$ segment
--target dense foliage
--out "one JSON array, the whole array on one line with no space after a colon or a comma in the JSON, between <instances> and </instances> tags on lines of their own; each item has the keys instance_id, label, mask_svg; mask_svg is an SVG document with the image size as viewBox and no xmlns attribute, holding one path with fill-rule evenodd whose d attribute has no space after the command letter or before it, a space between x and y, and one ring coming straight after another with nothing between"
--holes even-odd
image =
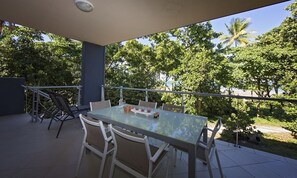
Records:
<instances>
[{"instance_id":1,"label":"dense foliage","mask_svg":"<svg viewBox=\"0 0 297 178\"><path fill-rule=\"evenodd\" d=\"M24 77L27 85L69 85L78 84L78 79L80 76L81 43L70 39L64 38L51 34L47 34L51 41L44 42L45 33L40 31L20 26L16 26L12 32L6 27L4 27L3 35L0 41L0 77Z\"/></svg>"}]
</instances>

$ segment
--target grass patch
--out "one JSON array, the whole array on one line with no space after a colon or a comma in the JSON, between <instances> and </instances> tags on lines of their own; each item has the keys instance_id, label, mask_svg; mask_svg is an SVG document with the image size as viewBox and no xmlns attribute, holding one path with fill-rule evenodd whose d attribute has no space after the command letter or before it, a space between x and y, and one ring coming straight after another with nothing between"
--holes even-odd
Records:
<instances>
[{"instance_id":1,"label":"grass patch","mask_svg":"<svg viewBox=\"0 0 297 178\"><path fill-rule=\"evenodd\" d=\"M268 134L264 134L262 138L261 143L254 148L257 149L267 152L283 156L295 159L297 159L297 151L296 153L297 147L297 140L293 138L293 136L289 133L272 133Z\"/></svg>"},{"instance_id":2,"label":"grass patch","mask_svg":"<svg viewBox=\"0 0 297 178\"><path fill-rule=\"evenodd\" d=\"M285 121L281 121L278 119L270 117L272 118L266 118L254 117L253 120L255 121L255 125L270 126L286 127L288 127L288 125L289 123Z\"/></svg>"},{"instance_id":3,"label":"grass patch","mask_svg":"<svg viewBox=\"0 0 297 178\"><path fill-rule=\"evenodd\" d=\"M268 134L263 134L261 138L261 142L258 144L252 143L245 141L241 141L240 140L239 145L263 151L290 158L297 159L297 151L296 153L297 147L297 139L296 139L289 133L270 133ZM235 143L233 139L222 137L218 139L233 143Z\"/></svg>"}]
</instances>

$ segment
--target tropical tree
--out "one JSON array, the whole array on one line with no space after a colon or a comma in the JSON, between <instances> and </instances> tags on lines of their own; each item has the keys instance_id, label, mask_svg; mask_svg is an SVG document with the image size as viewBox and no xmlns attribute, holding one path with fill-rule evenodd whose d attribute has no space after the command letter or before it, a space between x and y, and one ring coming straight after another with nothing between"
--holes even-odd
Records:
<instances>
[{"instance_id":1,"label":"tropical tree","mask_svg":"<svg viewBox=\"0 0 297 178\"><path fill-rule=\"evenodd\" d=\"M216 93L220 93L221 87L225 85L225 79L228 79L230 73L228 68L226 65L227 61L225 57L219 53L219 49L215 50L214 49L216 45L211 41L220 35L212 30L212 27L210 23L202 23L188 26L178 30L177 37L181 42L184 55L182 57L180 66L174 71L178 77L179 85L176 86L179 90L195 92ZM212 115L220 115L227 110L225 99L219 98L203 97L193 96L186 96L185 100L186 106L186 112L194 114L199 114L211 116Z\"/></svg>"},{"instance_id":2,"label":"tropical tree","mask_svg":"<svg viewBox=\"0 0 297 178\"><path fill-rule=\"evenodd\" d=\"M246 46L250 43L251 33L247 31L247 29L250 25L251 24L249 20L248 19L244 19L236 18L231 20L230 25L225 24L226 27L228 32L228 35L221 35L219 38L222 42L224 44L228 47L232 46L234 44L235 47L242 46L242 47Z\"/></svg>"},{"instance_id":3,"label":"tropical tree","mask_svg":"<svg viewBox=\"0 0 297 178\"><path fill-rule=\"evenodd\" d=\"M183 52L181 46L179 42L174 36L174 33L178 30L176 29L175 29L168 32L164 32L151 35L149 39L152 43L152 47L155 54L155 58L153 58L153 62L152 66L156 72L161 74L164 76L164 80L163 84L166 90L171 85L173 85L168 83L170 80L174 80L178 77L174 75L174 70L180 66L180 61L183 55Z\"/></svg>"},{"instance_id":4,"label":"tropical tree","mask_svg":"<svg viewBox=\"0 0 297 178\"><path fill-rule=\"evenodd\" d=\"M160 84L156 73L156 69L154 60L156 58L155 54L153 50L149 45L145 45L141 43L136 40L131 40L122 44L120 43L116 44L108 45L106 49L106 84L113 86L120 86L140 88L157 88ZM136 92L124 91L124 99L129 103L137 103L139 99L144 99L144 92ZM114 91L110 91L107 93L108 97L114 96L112 103L117 102L119 96L118 92L114 94ZM155 93L150 93L150 99L156 101L160 101L160 96Z\"/></svg>"},{"instance_id":5,"label":"tropical tree","mask_svg":"<svg viewBox=\"0 0 297 178\"><path fill-rule=\"evenodd\" d=\"M272 83L274 83L278 81L280 77L278 73L280 66L273 62L269 57L274 53L279 52L272 49L268 47L259 47L254 45L244 48L239 48L241 49L231 50L236 54L232 59L232 63L234 67L233 73L233 77L237 79L234 84L237 88L250 90L254 92L259 96L264 97L270 97L270 92L273 87Z\"/></svg>"}]
</instances>

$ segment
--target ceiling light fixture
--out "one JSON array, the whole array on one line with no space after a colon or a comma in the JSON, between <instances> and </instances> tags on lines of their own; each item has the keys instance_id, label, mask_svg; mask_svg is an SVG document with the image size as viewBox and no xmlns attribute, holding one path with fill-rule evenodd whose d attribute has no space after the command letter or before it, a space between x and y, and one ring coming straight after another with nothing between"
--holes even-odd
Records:
<instances>
[{"instance_id":1,"label":"ceiling light fixture","mask_svg":"<svg viewBox=\"0 0 297 178\"><path fill-rule=\"evenodd\" d=\"M87 0L75 0L75 3L78 9L79 8L81 11L86 12L91 12L94 8L93 4Z\"/></svg>"}]
</instances>

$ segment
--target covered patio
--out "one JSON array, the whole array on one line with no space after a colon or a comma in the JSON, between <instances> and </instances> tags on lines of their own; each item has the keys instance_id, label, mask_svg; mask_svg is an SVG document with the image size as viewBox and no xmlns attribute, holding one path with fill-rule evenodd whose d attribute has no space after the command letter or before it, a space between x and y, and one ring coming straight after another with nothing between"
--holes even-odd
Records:
<instances>
[{"instance_id":1,"label":"covered patio","mask_svg":"<svg viewBox=\"0 0 297 178\"><path fill-rule=\"evenodd\" d=\"M80 121L78 119L70 121L65 125L62 136L58 139L55 138L56 132L58 128L58 124L54 123L52 129L48 131L46 127L48 120L44 120L44 124L31 123L31 116L27 114L20 114L0 117L0 138L1 142L0 153L1 160L0 165L0 177L11 178L21 177L24 178L38 178L42 177L49 178L74 178L83 136L83 132ZM292 159L260 151L244 147L238 148L233 146L233 144L217 140L216 142L219 152L224 175L227 178L235 178L240 177L245 178L258 177L256 178L277 177L286 177L288 178L295 177L297 173L297 161ZM89 152L84 157L82 167L78 177L97 177L100 164L100 159ZM181 159L177 159L176 168L171 164L168 174L168 177L178 178L187 177L187 154L183 153ZM201 177L205 178L209 177L207 166L197 159L196 170L196 177ZM215 178L220 176L214 155L211 161ZM166 173L166 166L162 165L154 177L165 177ZM123 178L132 176L116 168L114 176ZM108 165L104 173L107 178ZM109 159L107 164L110 164Z\"/></svg>"},{"instance_id":2,"label":"covered patio","mask_svg":"<svg viewBox=\"0 0 297 178\"><path fill-rule=\"evenodd\" d=\"M215 0L205 2L195 1L152 1L148 2L144 1L92 1L94 8L92 12L86 13L77 9L73 1L38 1L34 0L18 2L2 0L1 4L0 19L5 20L82 41L83 45L82 59L81 96L81 105L88 105L90 101L97 101L103 99L101 86L104 85L105 46L114 43L168 30L174 28L205 21L282 2L285 0L247 1L238 1L234 0L227 2ZM52 130L46 130L48 119L41 124L32 122L29 114L0 116L0 138L1 142L0 153L1 160L0 165L0 177L20 177L24 178L43 177L51 177L60 178L74 177L83 136L83 132L80 121L76 119L69 122L65 126L61 137L57 140L55 136L58 129L58 124L53 124ZM223 169L224 177L294 177L297 173L297 161L292 159L244 147L240 148L234 147L233 144L217 140L217 144ZM97 177L100 163L100 159L87 152L86 151L79 177ZM176 167L171 164L169 168L169 177L188 177L188 153L183 153L181 159L177 159ZM209 177L207 166L197 160L196 167L196 177ZM215 159L211 159L214 177L220 176ZM162 166L155 177L166 177L166 164ZM116 168L114 177L131 177L126 173ZM108 177L109 166L105 167L104 177ZM109 159L106 164L111 164Z\"/></svg>"}]
</instances>

